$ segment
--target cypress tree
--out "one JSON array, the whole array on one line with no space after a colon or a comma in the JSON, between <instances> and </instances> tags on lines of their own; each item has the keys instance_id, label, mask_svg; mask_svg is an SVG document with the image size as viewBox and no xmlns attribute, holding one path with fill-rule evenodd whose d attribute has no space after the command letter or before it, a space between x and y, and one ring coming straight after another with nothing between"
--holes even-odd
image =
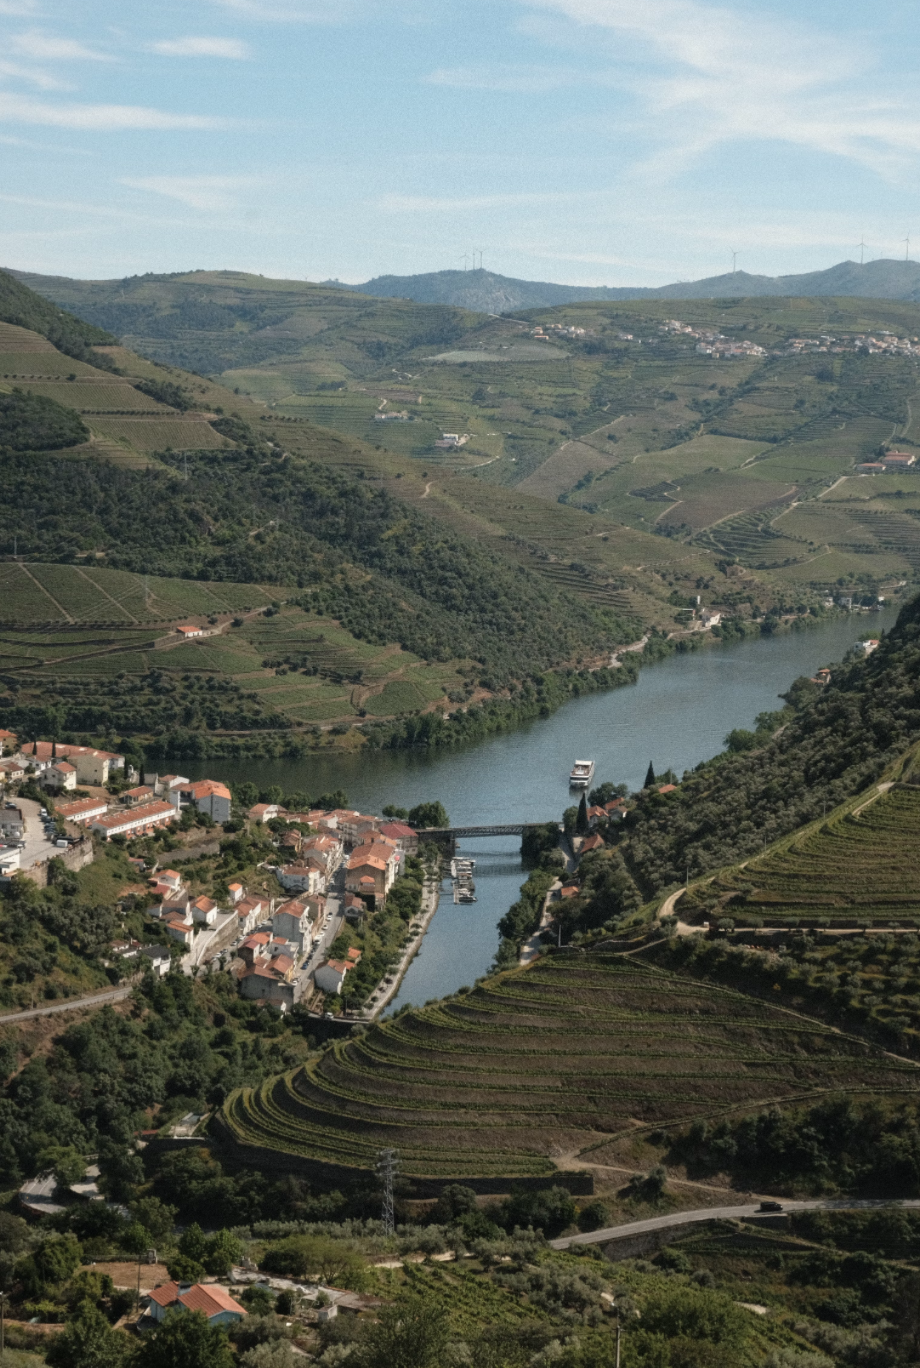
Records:
<instances>
[{"instance_id":1,"label":"cypress tree","mask_svg":"<svg viewBox=\"0 0 920 1368\"><path fill-rule=\"evenodd\" d=\"M645 779L643 787L648 789L656 784L656 778L653 765L650 761Z\"/></svg>"},{"instance_id":2,"label":"cypress tree","mask_svg":"<svg viewBox=\"0 0 920 1368\"><path fill-rule=\"evenodd\" d=\"M576 834L583 835L587 833L589 829L589 824L587 812L587 801L585 793L582 793L578 809L576 821Z\"/></svg>"}]
</instances>

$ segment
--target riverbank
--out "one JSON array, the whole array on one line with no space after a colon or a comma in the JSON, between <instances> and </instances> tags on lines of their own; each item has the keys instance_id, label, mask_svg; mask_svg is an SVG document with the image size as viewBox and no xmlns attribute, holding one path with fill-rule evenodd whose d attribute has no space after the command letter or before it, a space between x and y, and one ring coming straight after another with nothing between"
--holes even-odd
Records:
<instances>
[{"instance_id":1,"label":"riverbank","mask_svg":"<svg viewBox=\"0 0 920 1368\"><path fill-rule=\"evenodd\" d=\"M440 878L427 876L423 885L421 920L415 922L416 933L404 951L396 970L389 973L367 1001L359 1013L355 1013L355 1021L373 1021L380 1015L398 992L405 976L415 956L420 950L429 927L439 907L441 882Z\"/></svg>"},{"instance_id":2,"label":"riverbank","mask_svg":"<svg viewBox=\"0 0 920 1368\"><path fill-rule=\"evenodd\" d=\"M672 653L652 669L643 669L633 686L572 699L552 715L476 742L449 748L362 749L353 755L328 752L290 760L216 760L184 763L180 772L192 779L210 778L314 795L343 790L349 806L373 813L390 804L409 810L421 801L441 800L455 826L554 821L571 802L568 780L574 758L585 756L595 759L597 782L625 783L631 790L641 790L650 760L657 774L671 768L679 775L724 749L726 735L735 728L752 728L759 713L779 708L779 698L797 678L840 660L860 637L878 636L893 625L897 607L883 614L830 616L804 629L730 643L713 638L704 649ZM457 909L445 897L428 931L423 954L415 956L385 1013L388 1017L408 1000L416 1004L454 992L487 973L498 949L497 924L517 899L526 874L521 866L520 837L462 838L459 851L476 859L477 903Z\"/></svg>"},{"instance_id":3,"label":"riverbank","mask_svg":"<svg viewBox=\"0 0 920 1368\"><path fill-rule=\"evenodd\" d=\"M636 642L615 648L602 662L555 667L525 681L512 694L494 695L444 713L438 705L413 715L379 721L370 720L301 730L269 728L258 732L226 735L177 729L142 747L151 768L163 767L164 763L212 760L290 762L316 757L366 754L371 751L447 749L481 742L554 715L560 708L586 695L609 692L637 683L643 668L680 656L732 644L779 639L802 633L819 633L833 622L854 622L879 616L864 609L832 609L820 616L793 614L756 621L746 618L730 618L711 628L676 629L666 635L655 628Z\"/></svg>"}]
</instances>

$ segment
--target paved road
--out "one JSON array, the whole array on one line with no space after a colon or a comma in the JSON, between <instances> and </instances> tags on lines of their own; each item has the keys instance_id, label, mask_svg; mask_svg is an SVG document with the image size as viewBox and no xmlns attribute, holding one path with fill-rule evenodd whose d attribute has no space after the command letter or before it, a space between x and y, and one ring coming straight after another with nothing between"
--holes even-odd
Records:
<instances>
[{"instance_id":1,"label":"paved road","mask_svg":"<svg viewBox=\"0 0 920 1368\"><path fill-rule=\"evenodd\" d=\"M35 800L17 798L15 803L22 811L25 822L25 847L21 852L20 867L24 870L35 864L49 859L62 853L53 843L46 838L41 820L43 809L41 804Z\"/></svg>"},{"instance_id":2,"label":"paved road","mask_svg":"<svg viewBox=\"0 0 920 1368\"><path fill-rule=\"evenodd\" d=\"M390 970L368 999L364 1006L357 1014L357 1020L372 1020L377 1018L396 994L412 960L421 948L425 936L439 905L442 881L436 876L424 880L422 903L419 918L411 923L420 927L404 951L398 966Z\"/></svg>"},{"instance_id":3,"label":"paved road","mask_svg":"<svg viewBox=\"0 0 920 1368\"><path fill-rule=\"evenodd\" d=\"M134 983L129 983L92 995L77 999L73 999L15 1013L0 1014L0 1026L15 1022L71 1011L87 1007L95 1007L126 999L133 990Z\"/></svg>"},{"instance_id":4,"label":"paved road","mask_svg":"<svg viewBox=\"0 0 920 1368\"><path fill-rule=\"evenodd\" d=\"M554 1240L549 1242L552 1248L564 1250L574 1246L607 1243L635 1235L720 1219L741 1219L756 1215L769 1215L761 1211L759 1203L743 1205L707 1208L680 1212ZM819 1199L782 1202L782 1212L792 1212L818 1210L875 1210L889 1208L920 1209L920 1199L892 1200L894 1201L843 1199Z\"/></svg>"},{"instance_id":5,"label":"paved road","mask_svg":"<svg viewBox=\"0 0 920 1368\"><path fill-rule=\"evenodd\" d=\"M312 995L310 982L316 969L324 962L329 947L334 942L345 923L341 909L344 902L345 892L345 866L343 862L336 871L328 887L326 895L326 920L320 939L306 957L297 976L302 986L302 996L307 999Z\"/></svg>"}]
</instances>

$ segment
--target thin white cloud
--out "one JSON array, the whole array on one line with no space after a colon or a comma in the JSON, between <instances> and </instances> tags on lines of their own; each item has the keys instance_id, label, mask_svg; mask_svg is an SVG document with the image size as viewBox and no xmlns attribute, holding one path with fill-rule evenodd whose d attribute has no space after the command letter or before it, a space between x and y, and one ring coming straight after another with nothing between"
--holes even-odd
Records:
<instances>
[{"instance_id":1,"label":"thin white cloud","mask_svg":"<svg viewBox=\"0 0 920 1368\"><path fill-rule=\"evenodd\" d=\"M574 35L606 45L620 87L631 92L645 105L646 131L659 148L647 168L656 175L678 173L711 149L731 141L776 141L854 161L894 181L914 172L920 160L920 105L910 93L878 98L872 51L813 27L767 14L693 0L517 0L533 15L538 12L568 21Z\"/></svg>"},{"instance_id":2,"label":"thin white cloud","mask_svg":"<svg viewBox=\"0 0 920 1368\"><path fill-rule=\"evenodd\" d=\"M560 193L515 193L461 197L386 195L376 201L377 208L383 212L395 214L408 213L438 213L520 206L571 202L571 195Z\"/></svg>"},{"instance_id":3,"label":"thin white cloud","mask_svg":"<svg viewBox=\"0 0 920 1368\"><path fill-rule=\"evenodd\" d=\"M35 14L37 9L36 0L0 0L0 16L25 17Z\"/></svg>"},{"instance_id":4,"label":"thin white cloud","mask_svg":"<svg viewBox=\"0 0 920 1368\"><path fill-rule=\"evenodd\" d=\"M73 88L67 83L63 82L46 72L33 68L28 68L16 63L0 58L0 79L10 79L24 81L42 90L63 90Z\"/></svg>"},{"instance_id":5,"label":"thin white cloud","mask_svg":"<svg viewBox=\"0 0 920 1368\"><path fill-rule=\"evenodd\" d=\"M76 60L105 61L112 60L109 56L76 40L43 33L37 30L30 30L13 36L8 40L9 50L37 60Z\"/></svg>"},{"instance_id":6,"label":"thin white cloud","mask_svg":"<svg viewBox=\"0 0 920 1368\"><path fill-rule=\"evenodd\" d=\"M240 192L253 184L252 178L199 175L201 176L154 176L122 179L123 185L180 201L194 209L212 212L223 212L237 208Z\"/></svg>"},{"instance_id":7,"label":"thin white cloud","mask_svg":"<svg viewBox=\"0 0 920 1368\"><path fill-rule=\"evenodd\" d=\"M481 90L516 93L536 93L571 85L578 77L573 70L557 66L509 65L465 66L450 68L438 68L424 78L426 83L458 89Z\"/></svg>"},{"instance_id":8,"label":"thin white cloud","mask_svg":"<svg viewBox=\"0 0 920 1368\"><path fill-rule=\"evenodd\" d=\"M71 103L51 104L9 93L0 93L0 122L61 127L72 130L115 131L134 130L213 129L227 126L228 121L207 116L177 114L155 109L136 106L75 104Z\"/></svg>"},{"instance_id":9,"label":"thin white cloud","mask_svg":"<svg viewBox=\"0 0 920 1368\"><path fill-rule=\"evenodd\" d=\"M358 9L358 0L211 0L217 5L246 17L262 21L338 24L347 21Z\"/></svg>"},{"instance_id":10,"label":"thin white cloud","mask_svg":"<svg viewBox=\"0 0 920 1368\"><path fill-rule=\"evenodd\" d=\"M247 44L241 40L233 38L218 37L186 36L181 38L157 41L151 45L151 50L159 55L179 57L208 57L235 60L246 60L250 55L250 50Z\"/></svg>"}]
</instances>

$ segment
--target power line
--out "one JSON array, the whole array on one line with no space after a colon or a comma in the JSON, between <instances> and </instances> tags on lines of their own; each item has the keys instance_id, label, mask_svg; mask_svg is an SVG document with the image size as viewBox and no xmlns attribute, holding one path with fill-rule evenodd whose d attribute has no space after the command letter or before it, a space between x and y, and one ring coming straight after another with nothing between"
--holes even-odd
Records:
<instances>
[{"instance_id":1,"label":"power line","mask_svg":"<svg viewBox=\"0 0 920 1368\"><path fill-rule=\"evenodd\" d=\"M383 1149L377 1153L376 1170L381 1179L383 1187L382 1214L384 1232L388 1237L395 1233L394 1192L394 1181L399 1168L399 1162L398 1151L391 1149Z\"/></svg>"}]
</instances>

